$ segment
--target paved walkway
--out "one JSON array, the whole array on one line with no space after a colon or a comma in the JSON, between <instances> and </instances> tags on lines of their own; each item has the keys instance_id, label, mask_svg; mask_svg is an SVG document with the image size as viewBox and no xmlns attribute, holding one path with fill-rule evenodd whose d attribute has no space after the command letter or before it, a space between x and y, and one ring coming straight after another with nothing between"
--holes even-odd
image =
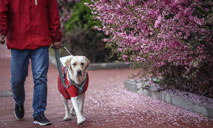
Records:
<instances>
[{"instance_id":1,"label":"paved walkway","mask_svg":"<svg viewBox=\"0 0 213 128\"><path fill-rule=\"evenodd\" d=\"M128 79L129 74L134 73L135 70L126 69L118 70L101 70L89 71L90 77L90 83L85 102L85 115L87 119L83 126L78 126L76 123L76 118L73 116L71 121L63 121L64 113L64 108L57 89L57 70L54 65L50 65L48 76L48 103L46 115L51 121L52 125L46 127L51 128L77 128L81 127L90 128L213 128L213 120L191 112L182 109L160 101L129 92L124 89L124 81ZM24 120L20 121L16 120L13 114L14 110L14 102L12 97L0 97L0 128L38 128L39 126L31 124L33 120L32 115L32 105L33 83L32 76L30 70L26 83L25 90L26 88L25 115ZM0 93L6 91L10 90L10 74L9 70L10 62L10 53L4 45L0 45Z\"/></svg>"}]
</instances>

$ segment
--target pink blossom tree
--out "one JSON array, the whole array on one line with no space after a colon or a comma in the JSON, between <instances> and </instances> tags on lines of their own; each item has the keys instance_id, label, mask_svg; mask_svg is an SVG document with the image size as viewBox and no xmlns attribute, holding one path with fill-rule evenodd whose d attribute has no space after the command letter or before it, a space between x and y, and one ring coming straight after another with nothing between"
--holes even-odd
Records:
<instances>
[{"instance_id":1,"label":"pink blossom tree","mask_svg":"<svg viewBox=\"0 0 213 128\"><path fill-rule=\"evenodd\" d=\"M104 31L107 36L108 34L110 38L104 39L113 50L115 52L119 53L122 59L127 62L141 62L147 64L150 72L154 73L158 76L162 75L168 67L178 67L185 68L181 75L187 74L186 71L197 69L198 71L203 63L213 63L213 56L212 52L213 48L213 7L212 9L213 2L210 0L92 0L93 4L88 5L93 11L94 17L102 22L102 27L97 26L96 29Z\"/></svg>"}]
</instances>

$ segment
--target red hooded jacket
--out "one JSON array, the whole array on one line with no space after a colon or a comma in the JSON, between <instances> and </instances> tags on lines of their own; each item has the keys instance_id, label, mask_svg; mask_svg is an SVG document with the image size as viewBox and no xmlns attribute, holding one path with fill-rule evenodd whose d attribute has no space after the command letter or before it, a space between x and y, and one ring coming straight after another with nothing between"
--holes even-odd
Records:
<instances>
[{"instance_id":1,"label":"red hooded jacket","mask_svg":"<svg viewBox=\"0 0 213 128\"><path fill-rule=\"evenodd\" d=\"M7 45L9 49L35 49L44 46L50 46L52 42L54 42L61 41L62 35L61 31L60 30L60 19L58 9L58 4L56 0L0 0L0 34L6 35L7 37Z\"/></svg>"}]
</instances>

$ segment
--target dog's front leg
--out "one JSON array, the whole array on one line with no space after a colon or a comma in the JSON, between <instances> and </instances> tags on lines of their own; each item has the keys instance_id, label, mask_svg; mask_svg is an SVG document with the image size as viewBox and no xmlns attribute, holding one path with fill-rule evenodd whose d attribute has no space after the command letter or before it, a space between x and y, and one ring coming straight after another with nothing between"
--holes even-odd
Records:
<instances>
[{"instance_id":1,"label":"dog's front leg","mask_svg":"<svg viewBox=\"0 0 213 128\"><path fill-rule=\"evenodd\" d=\"M71 111L71 115L73 116L77 116L76 115L73 105L72 106Z\"/></svg>"},{"instance_id":2,"label":"dog's front leg","mask_svg":"<svg viewBox=\"0 0 213 128\"><path fill-rule=\"evenodd\" d=\"M77 124L79 125L83 123L86 119L85 118L82 114L79 108L78 101L78 97L73 97L71 98L72 104L73 105L77 118Z\"/></svg>"},{"instance_id":3,"label":"dog's front leg","mask_svg":"<svg viewBox=\"0 0 213 128\"><path fill-rule=\"evenodd\" d=\"M85 94L81 94L80 96L79 94L78 100L79 104L78 102L79 105L80 111L82 114L83 116L83 110L84 104Z\"/></svg>"},{"instance_id":4,"label":"dog's front leg","mask_svg":"<svg viewBox=\"0 0 213 128\"><path fill-rule=\"evenodd\" d=\"M83 108L84 104L85 94L82 94L78 96L78 100L76 101L78 101L79 109L83 116ZM76 115L73 105L71 109L71 114L72 116L76 116Z\"/></svg>"},{"instance_id":5,"label":"dog's front leg","mask_svg":"<svg viewBox=\"0 0 213 128\"><path fill-rule=\"evenodd\" d=\"M70 114L70 110L68 106L68 103L67 98L66 100L62 94L61 96L64 104L65 110L65 115L63 120L66 121L71 120Z\"/></svg>"}]
</instances>

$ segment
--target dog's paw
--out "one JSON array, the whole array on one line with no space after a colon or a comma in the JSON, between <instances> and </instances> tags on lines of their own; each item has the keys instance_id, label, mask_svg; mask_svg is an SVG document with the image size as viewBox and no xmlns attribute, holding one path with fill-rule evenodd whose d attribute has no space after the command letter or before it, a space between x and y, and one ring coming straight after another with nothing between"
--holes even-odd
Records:
<instances>
[{"instance_id":1,"label":"dog's paw","mask_svg":"<svg viewBox=\"0 0 213 128\"><path fill-rule=\"evenodd\" d=\"M75 110L73 108L71 111L71 115L74 116L76 116Z\"/></svg>"},{"instance_id":2,"label":"dog's paw","mask_svg":"<svg viewBox=\"0 0 213 128\"><path fill-rule=\"evenodd\" d=\"M71 120L71 117L70 116L66 116L62 119L65 121L67 121Z\"/></svg>"},{"instance_id":3,"label":"dog's paw","mask_svg":"<svg viewBox=\"0 0 213 128\"><path fill-rule=\"evenodd\" d=\"M77 123L78 125L82 125L86 120L86 118L84 117L80 117L82 118L77 119Z\"/></svg>"}]
</instances>

